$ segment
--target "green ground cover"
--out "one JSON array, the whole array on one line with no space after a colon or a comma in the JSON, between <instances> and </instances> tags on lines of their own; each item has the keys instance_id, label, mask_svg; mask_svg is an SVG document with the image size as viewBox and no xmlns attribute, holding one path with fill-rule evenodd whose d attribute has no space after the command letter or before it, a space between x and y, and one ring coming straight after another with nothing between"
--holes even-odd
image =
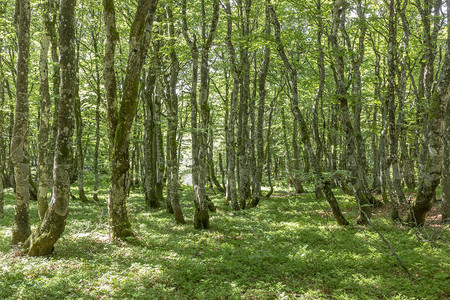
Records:
<instances>
[{"instance_id":1,"label":"green ground cover","mask_svg":"<svg viewBox=\"0 0 450 300\"><path fill-rule=\"evenodd\" d=\"M414 277L410 279L398 264L376 232L370 228L352 225L343 228L336 225L331 215L322 209L328 207L324 201L318 202L309 194L294 196L277 194L271 199L262 201L258 208L233 213L224 203L222 196L212 197L218 209L211 217L211 231L194 231L192 222L193 214L192 191L186 186L180 193L183 210L188 223L183 226L175 225L173 217L161 209L149 211L145 209L143 195L136 192L131 195L128 204L130 216L139 241L115 243L111 241L107 226L107 209L102 196L100 206L71 201L66 231L55 247L55 253L49 257L38 258L23 256L16 250L10 248L14 196L9 189L6 195L5 218L0 220L0 299L125 299L129 298L144 299L382 299L448 299L450 294L449 228L433 227L424 229L422 236L414 229L391 223L382 210L374 216L373 223L389 241ZM355 202L341 194L339 198L348 219L354 223L357 213ZM36 203L32 202L30 214L32 225L38 223Z\"/></svg>"}]
</instances>

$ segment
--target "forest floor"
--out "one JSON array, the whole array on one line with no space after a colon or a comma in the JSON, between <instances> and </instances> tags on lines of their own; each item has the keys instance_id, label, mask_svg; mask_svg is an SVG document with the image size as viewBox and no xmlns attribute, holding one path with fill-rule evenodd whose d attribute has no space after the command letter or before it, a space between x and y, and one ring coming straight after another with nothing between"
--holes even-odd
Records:
<instances>
[{"instance_id":1,"label":"forest floor","mask_svg":"<svg viewBox=\"0 0 450 300\"><path fill-rule=\"evenodd\" d=\"M107 226L106 187L102 192L100 206L71 201L66 231L56 245L54 255L39 258L23 256L10 247L12 218L14 210L14 196L11 190L6 192L5 218L0 220L0 299L184 299L450 299L450 266L449 227L441 227L431 214L428 226L420 230L389 221L389 205L374 210L373 225L387 240L412 276L407 275L375 230L368 226L355 225L358 209L351 197L337 194L346 218L353 224L342 228L336 224L325 201L313 199L313 194L294 195L279 193L264 201L255 209L233 212L224 203L223 195L212 196L218 210L210 215L211 230L200 231L193 229L192 189L184 186L179 197L188 224L176 226L172 217L162 209L148 211L145 207L143 195L135 190L128 202L129 215L138 239L130 242L112 242ZM35 227L38 222L36 203L32 202L30 212L31 224Z\"/></svg>"}]
</instances>

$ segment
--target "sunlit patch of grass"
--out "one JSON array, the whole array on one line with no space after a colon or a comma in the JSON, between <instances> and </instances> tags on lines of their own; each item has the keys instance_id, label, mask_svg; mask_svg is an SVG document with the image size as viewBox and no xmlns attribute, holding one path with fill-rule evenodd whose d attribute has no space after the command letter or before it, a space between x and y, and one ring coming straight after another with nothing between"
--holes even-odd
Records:
<instances>
[{"instance_id":1,"label":"sunlit patch of grass","mask_svg":"<svg viewBox=\"0 0 450 300\"><path fill-rule=\"evenodd\" d=\"M391 252L371 228L354 225L358 212L353 198L338 193L339 202L352 226L341 227L336 224L325 201L315 199L313 194L294 195L277 191L277 197L262 201L257 208L235 212L225 205L223 195L216 194L211 196L217 207L217 213L211 213L211 229L203 231L193 229L193 196L191 187L183 186L178 196L188 225L176 225L173 216L166 213L164 209L146 210L143 195L133 190L128 202L130 220L140 241L131 243L112 241L107 220L107 186L103 186L99 204L71 201L66 231L55 247L55 255L43 258L19 256L10 247L14 195L9 189L6 195L5 218L0 220L0 298L10 299L73 298L101 299L108 298L167 299L353 299L391 298L396 299L435 299L448 297L450 292L448 286L450 262L447 230L434 245L419 241L413 231L390 222L388 216L378 215L372 222L390 242L415 279L411 281L392 256ZM31 223L38 224L36 204L31 202ZM93 191L86 189L89 198Z\"/></svg>"}]
</instances>

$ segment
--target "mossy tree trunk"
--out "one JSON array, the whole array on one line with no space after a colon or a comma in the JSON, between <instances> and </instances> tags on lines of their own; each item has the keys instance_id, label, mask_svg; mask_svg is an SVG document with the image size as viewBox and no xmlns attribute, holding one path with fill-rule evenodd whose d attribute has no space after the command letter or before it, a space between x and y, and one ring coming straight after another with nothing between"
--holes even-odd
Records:
<instances>
[{"instance_id":1,"label":"mossy tree trunk","mask_svg":"<svg viewBox=\"0 0 450 300\"><path fill-rule=\"evenodd\" d=\"M53 188L51 202L43 220L37 229L33 232L24 245L28 255L35 256L47 255L52 253L54 245L64 231L68 210L70 190L70 173L72 140L74 124L75 82L76 71L75 68L75 13L76 1L65 0L61 0L59 26L61 81L61 88L59 108L57 123L57 133L53 171Z\"/></svg>"},{"instance_id":2,"label":"mossy tree trunk","mask_svg":"<svg viewBox=\"0 0 450 300\"><path fill-rule=\"evenodd\" d=\"M123 93L119 110L117 102L116 80L114 70L115 43L119 40L115 25L115 9L113 0L103 0L106 31L106 44L104 73L107 103L107 114L108 118L111 162L111 186L108 204L109 221L114 239L126 238L133 235L126 206L127 190L127 178L129 167L129 158L130 130L133 123L137 107L137 99L140 75L144 59L143 53L147 53L148 43L145 38L145 28L149 22L148 18L150 9L156 9L157 0L142 0L138 2L137 10L131 27L129 40L130 50L123 89Z\"/></svg>"},{"instance_id":3,"label":"mossy tree trunk","mask_svg":"<svg viewBox=\"0 0 450 300\"><path fill-rule=\"evenodd\" d=\"M52 6L51 1L44 4L42 17L43 19L44 31L41 40L41 45L39 61L40 81L40 94L41 98L40 117L38 139L38 173L39 177L38 186L38 211L40 220L43 219L48 208L48 201L47 197L49 186L49 180L50 176L48 164L49 135L50 123L50 116L51 100L49 87L48 68L48 54L52 37L51 38L53 24L50 18L50 11Z\"/></svg>"},{"instance_id":4,"label":"mossy tree trunk","mask_svg":"<svg viewBox=\"0 0 450 300\"><path fill-rule=\"evenodd\" d=\"M408 222L413 225L422 226L424 225L427 212L432 208L432 201L435 196L436 188L439 184L441 179L443 162L443 153L444 147L442 139L443 131L443 123L450 96L450 36L448 36L446 43L446 50L441 72L435 89L432 95L430 103L430 108L428 114L428 123L425 132L428 145L427 150L427 159L423 174L419 179L419 183L416 198L413 203L408 218Z\"/></svg>"},{"instance_id":5,"label":"mossy tree trunk","mask_svg":"<svg viewBox=\"0 0 450 300\"><path fill-rule=\"evenodd\" d=\"M25 241L31 233L29 222L29 202L30 198L29 183L30 171L29 173L28 146L29 114L28 89L28 70L30 39L30 19L31 9L29 0L24 0L20 1L16 1L15 22L17 27L18 41L17 75L16 84L16 102L13 128L11 141L10 156L12 162L14 166L15 188L16 197L15 210L12 232L12 244L15 245Z\"/></svg>"}]
</instances>

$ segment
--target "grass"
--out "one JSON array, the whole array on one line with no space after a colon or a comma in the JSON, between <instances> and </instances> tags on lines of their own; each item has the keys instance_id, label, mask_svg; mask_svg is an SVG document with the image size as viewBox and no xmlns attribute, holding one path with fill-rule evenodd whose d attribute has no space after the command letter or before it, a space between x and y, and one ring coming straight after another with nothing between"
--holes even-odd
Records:
<instances>
[{"instance_id":1,"label":"grass","mask_svg":"<svg viewBox=\"0 0 450 300\"><path fill-rule=\"evenodd\" d=\"M193 230L192 190L185 186L179 196L188 223L183 226L175 225L173 217L162 210L145 210L143 195L139 193L132 194L128 202L129 214L140 243L111 242L107 224L107 208L103 197L99 206L71 201L65 234L57 243L54 255L39 258L20 256L10 246L14 196L9 189L6 195L5 218L0 220L0 299L121 299L125 298L146 299L385 299L448 299L450 295L450 260L448 229L430 228L425 229L441 238L432 243L418 239L413 229L391 223L385 213L376 214L373 221L382 234L388 239L414 278L409 278L397 263L377 234L369 228L353 225L342 227L336 225L330 213L322 210L321 206L327 208L326 202L317 202L311 194L293 196L282 194L262 202L258 208L234 213L224 205L222 196L213 196L219 211L211 215L211 229L206 231ZM339 199L347 218L355 223L357 211L353 199L339 194ZM33 226L38 223L36 203L31 203L30 215ZM108 194L106 188L101 195Z\"/></svg>"}]
</instances>

